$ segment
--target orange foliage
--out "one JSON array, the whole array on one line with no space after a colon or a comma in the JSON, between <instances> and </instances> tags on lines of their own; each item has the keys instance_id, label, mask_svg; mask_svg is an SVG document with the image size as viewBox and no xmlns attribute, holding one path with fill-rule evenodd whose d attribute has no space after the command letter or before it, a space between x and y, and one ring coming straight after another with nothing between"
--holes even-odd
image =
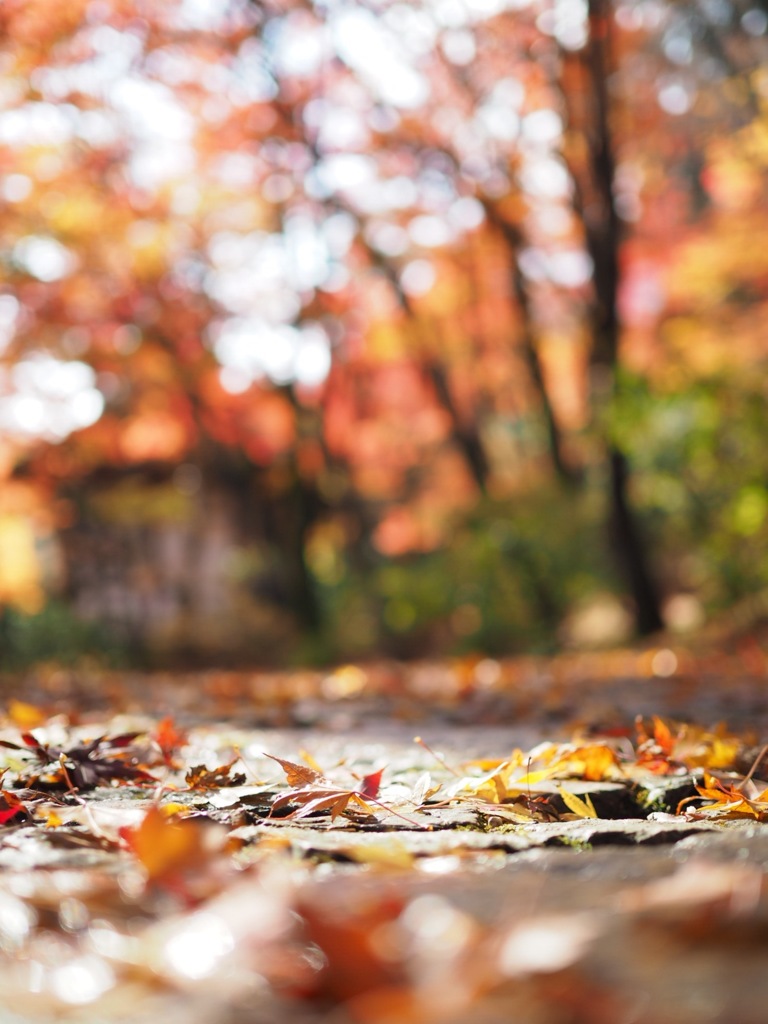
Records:
<instances>
[{"instance_id":1,"label":"orange foliage","mask_svg":"<svg viewBox=\"0 0 768 1024\"><path fill-rule=\"evenodd\" d=\"M126 422L121 431L120 442L121 453L128 462L143 462L153 460L179 461L189 446L189 435L184 423L177 418L170 410L157 409L134 416Z\"/></svg>"},{"instance_id":2,"label":"orange foliage","mask_svg":"<svg viewBox=\"0 0 768 1024\"><path fill-rule=\"evenodd\" d=\"M297 3L249 5L199 23L175 0L134 5L124 0L53 5L45 0L10 0L0 7L9 135L0 141L0 165L6 176L2 246L10 254L5 292L20 302L20 314L3 360L9 365L41 351L91 368L106 407L99 421L73 431L52 455L33 440L31 466L40 478L86 477L105 466L200 459L217 468L223 448L239 450L254 473L277 461L289 461L309 485L334 472L340 494L358 493L379 551L392 555L434 546L445 536L445 519L484 492L506 498L556 464L552 431L564 433L563 453L585 462L597 458L581 437L599 424L599 386L590 371L595 296L587 249L599 191L588 173L593 106L582 43L565 44L533 8L490 10L467 23L464 55L450 57L459 37L434 21L434 47L426 45L411 69L430 83L421 100L388 107L366 76L324 40L323 9ZM617 164L614 189L621 230L619 313L623 324L621 363L660 386L766 358L761 298L747 305L738 295L763 296L768 275L768 248L753 243L768 227L761 201L768 149L764 111L738 100L742 72L759 82L749 40L741 37L730 91L691 63L690 116L670 114L660 102L670 71L654 27L619 13L610 26L591 22L614 45L609 120ZM88 81L112 30L143 101ZM302 30L318 55L305 69L272 58L276 37ZM312 363L312 332L324 338L333 363L327 376ZM22 254L42 240L53 263L36 270ZM173 154L161 147L154 104L173 128ZM17 451L1 443L0 478L7 476ZM350 138L333 141L338 113ZM352 177L333 182L334 160ZM13 139L13 116L27 128Z\"/></svg>"}]
</instances>

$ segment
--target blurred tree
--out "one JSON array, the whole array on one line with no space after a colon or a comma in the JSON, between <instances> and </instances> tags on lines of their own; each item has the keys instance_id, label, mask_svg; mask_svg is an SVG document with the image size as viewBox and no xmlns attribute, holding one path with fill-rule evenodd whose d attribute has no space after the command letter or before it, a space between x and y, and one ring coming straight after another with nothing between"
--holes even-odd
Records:
<instances>
[{"instance_id":1,"label":"blurred tree","mask_svg":"<svg viewBox=\"0 0 768 1024\"><path fill-rule=\"evenodd\" d=\"M44 0L9 1L0 10L5 75L0 108L1 246L7 272L0 312L5 367L0 425L26 446L28 471L67 487L72 586L89 559L74 513L92 531L107 490L122 480L123 534L124 579L160 593L158 575L131 562L133 547L173 549L182 517L190 553L227 518L235 533L192 564L224 563L250 549L237 570L258 594L293 610L307 629L321 622L316 581L340 573L333 552L347 548L360 569L375 570L377 556L436 550L474 505L548 488L549 478L602 491L640 633L661 625L660 599L635 507L659 511L630 470L631 460L653 475L640 433L626 427L636 376L646 379L649 407L702 371L704 349L733 357L723 340L700 345L716 299L720 332L749 338L748 311L763 302L765 262L742 242L760 211L766 166L765 8L748 0L692 3L525 0L503 3L221 2L76 2L54 12ZM505 548L521 574L533 580L541 615L552 623L563 612L536 548L554 544L545 536ZM131 503L124 481L139 474L158 501ZM175 574L176 604L194 605L195 576ZM568 491L554 501L582 506ZM765 356L755 340L750 359Z\"/></svg>"}]
</instances>

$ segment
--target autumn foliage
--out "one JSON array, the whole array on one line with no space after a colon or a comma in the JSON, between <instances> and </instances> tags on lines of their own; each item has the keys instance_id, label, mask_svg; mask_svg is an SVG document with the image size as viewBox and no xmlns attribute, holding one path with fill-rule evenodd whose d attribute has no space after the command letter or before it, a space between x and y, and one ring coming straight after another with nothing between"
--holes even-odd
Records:
<instances>
[{"instance_id":1,"label":"autumn foliage","mask_svg":"<svg viewBox=\"0 0 768 1024\"><path fill-rule=\"evenodd\" d=\"M766 273L765 14L745 1L719 5L507 4L344 6L235 0L208 8L183 1L65 5L6 2L0 13L5 82L0 113L4 278L0 302L0 474L0 600L29 614L57 593L81 619L106 621L113 638L154 660L330 658L382 650L405 656L431 650L505 650L620 639L631 633L698 626L706 614L743 599L753 615L764 594L767 498L761 461ZM7 612L3 626L9 650L24 651L23 627Z\"/></svg>"}]
</instances>

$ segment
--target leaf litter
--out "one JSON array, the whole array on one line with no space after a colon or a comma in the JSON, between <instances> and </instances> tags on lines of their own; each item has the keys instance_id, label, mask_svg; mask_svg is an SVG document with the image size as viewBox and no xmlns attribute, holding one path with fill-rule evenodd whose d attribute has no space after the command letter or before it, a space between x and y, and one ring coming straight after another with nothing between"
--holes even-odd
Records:
<instances>
[{"instance_id":1,"label":"leaf litter","mask_svg":"<svg viewBox=\"0 0 768 1024\"><path fill-rule=\"evenodd\" d=\"M214 729L184 730L168 717L132 729L79 727L26 706L9 709L0 738L0 973L8 1005L19 1021L75 1012L79 1019L149 1020L163 1006L183 1007L190 1020L214 1023L223 1008L258 1005L265 1021L339 1006L350 1021L459 1020L475 1012L520 1012L527 998L548 1005L537 979L580 968L585 986L593 984L591 958L605 955L617 938L640 945L638 960L650 955L638 935L664 918L681 919L679 941L714 917L729 935L740 921L757 933L768 918L763 873L751 864L699 866L692 884L688 865L665 861L664 871L681 884L621 884L596 913L585 886L585 910L541 915L524 867L509 875L510 865L535 856L563 857L598 842L697 841L714 830L768 822L768 784L757 779L764 755L749 739L659 717L637 722L635 738L586 736L455 764L435 753L430 764L322 764L307 750L292 759L263 751ZM503 877L506 885L490 922L455 898L450 879ZM688 795L664 804L660 794L686 791ZM627 816L645 833L627 828ZM562 886L555 873L546 885ZM423 757L432 751L417 739Z\"/></svg>"}]
</instances>

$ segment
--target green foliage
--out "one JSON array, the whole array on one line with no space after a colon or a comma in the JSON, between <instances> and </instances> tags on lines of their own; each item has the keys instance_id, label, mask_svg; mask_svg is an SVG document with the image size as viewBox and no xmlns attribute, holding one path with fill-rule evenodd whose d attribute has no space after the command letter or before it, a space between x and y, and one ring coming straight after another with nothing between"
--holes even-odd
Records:
<instances>
[{"instance_id":1,"label":"green foliage","mask_svg":"<svg viewBox=\"0 0 768 1024\"><path fill-rule=\"evenodd\" d=\"M590 492L576 495L553 485L511 503L484 501L470 516L456 522L447 544L434 552L378 561L364 572L347 566L333 584L317 581L335 656L357 657L380 650L399 656L480 651L493 654L527 651L551 651L556 644L557 629L572 606L591 594L613 586L600 526L600 504Z\"/></svg>"},{"instance_id":2,"label":"green foliage","mask_svg":"<svg viewBox=\"0 0 768 1024\"><path fill-rule=\"evenodd\" d=\"M735 373L693 382L675 391L654 390L647 380L624 377L613 415L613 428L630 455L635 472L634 497L648 523L667 590L692 589L713 610L727 608L733 601L768 588L768 473L765 462L765 388L760 375Z\"/></svg>"},{"instance_id":3,"label":"green foliage","mask_svg":"<svg viewBox=\"0 0 768 1024\"><path fill-rule=\"evenodd\" d=\"M581 853L590 851L593 849L593 845L587 841L568 836L559 836L557 839L558 844L571 849L575 852Z\"/></svg>"},{"instance_id":4,"label":"green foliage","mask_svg":"<svg viewBox=\"0 0 768 1024\"><path fill-rule=\"evenodd\" d=\"M158 523L187 521L193 513L194 509L189 497L171 483L149 485L138 480L123 480L109 488L89 495L89 503L100 519L106 522L131 526Z\"/></svg>"},{"instance_id":5,"label":"green foliage","mask_svg":"<svg viewBox=\"0 0 768 1024\"><path fill-rule=\"evenodd\" d=\"M16 670L46 662L69 666L89 661L120 666L128 663L128 655L123 645L101 625L82 621L76 616L68 606L59 601L50 601L40 612L29 614L7 606L0 611L0 670Z\"/></svg>"}]
</instances>

